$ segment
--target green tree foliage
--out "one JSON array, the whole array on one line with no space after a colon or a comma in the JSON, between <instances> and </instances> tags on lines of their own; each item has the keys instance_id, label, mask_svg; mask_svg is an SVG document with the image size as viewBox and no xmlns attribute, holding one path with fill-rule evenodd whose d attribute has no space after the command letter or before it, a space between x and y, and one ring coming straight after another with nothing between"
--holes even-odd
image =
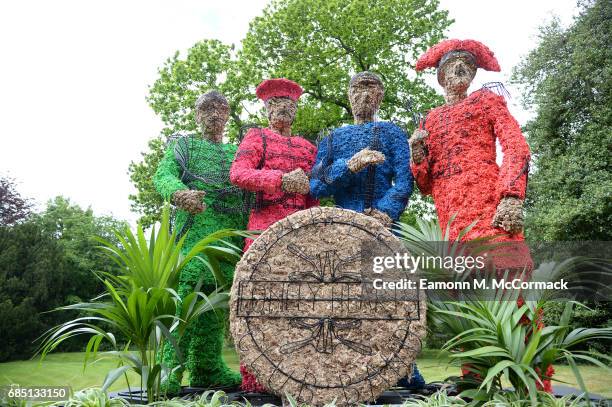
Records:
<instances>
[{"instance_id":1,"label":"green tree foliage","mask_svg":"<svg viewBox=\"0 0 612 407\"><path fill-rule=\"evenodd\" d=\"M0 344L0 361L31 357L34 350L33 341L45 331L59 322L58 315L44 312L65 304L88 300L98 295L104 286L94 276L93 271L116 273L117 269L96 247L100 244L92 238L96 235L115 242L116 238L111 231L126 224L108 216L95 216L91 209L84 210L63 197L58 197L47 202L47 208L41 213L32 215L28 220L13 226L0 226L0 330L2 337ZM69 341L62 349L69 350L81 349L84 344L78 341Z\"/></svg>"},{"instance_id":2,"label":"green tree foliage","mask_svg":"<svg viewBox=\"0 0 612 407\"><path fill-rule=\"evenodd\" d=\"M164 147L165 143L162 137L157 137L148 141L148 152L141 153L142 161L138 162L132 161L129 166L130 179L136 188L138 192L129 195L129 199L132 201L131 206L132 211L141 214L140 222L144 225L152 225L156 220L160 218L160 210L163 203L163 198L156 190L153 184L153 176L164 154Z\"/></svg>"},{"instance_id":3,"label":"green tree foliage","mask_svg":"<svg viewBox=\"0 0 612 407\"><path fill-rule=\"evenodd\" d=\"M143 224L150 224L159 218L161 199L150 182L162 154L165 138L171 134L196 131L193 106L199 95L215 87L227 96L232 110L227 135L234 141L238 138L245 123L267 124L254 94L255 86L268 77L285 77L300 83L304 89L293 132L314 140L323 131L353 121L347 94L349 76L366 69L378 73L385 83L386 91L380 113L381 119L407 122L410 116L405 107L410 96L418 110L425 111L442 101L413 69L413 64L419 54L443 37L443 32L451 23L446 11L438 10L438 0L392 0L381 2L370 0L272 0L259 17L253 20L239 50L215 40L205 40L197 43L182 57L178 52L159 69L159 77L150 88L148 102L164 123L161 137L151 141L140 162L131 162L130 176L138 192L131 196L133 210L141 214Z\"/></svg>"},{"instance_id":4,"label":"green tree foliage","mask_svg":"<svg viewBox=\"0 0 612 407\"><path fill-rule=\"evenodd\" d=\"M330 0L288 1L275 0L263 11L263 15L254 19L242 44L239 60L240 71L252 88L264 77L285 77L298 81L306 93L295 123L296 132L313 138L322 129L353 121L347 94L348 82L352 74L367 70L379 73L385 84L386 90L380 113L382 120L409 119L404 107L410 95L421 109L427 109L438 100L433 90L425 84L422 78L415 75L412 63L423 51L443 37L443 31L451 22L447 17L447 12L438 10L438 2L417 0L363 1Z\"/></svg>"},{"instance_id":5,"label":"green tree foliage","mask_svg":"<svg viewBox=\"0 0 612 407\"><path fill-rule=\"evenodd\" d=\"M35 216L33 221L41 227L43 232L57 240L64 250L65 260L67 268L70 272L69 290L75 296L74 300L88 300L99 294L103 287L100 281L93 276L92 271L116 273L117 267L109 261L96 247L100 245L95 239L96 235L116 243L116 239L113 230L125 227L126 223L109 216L95 216L91 208L83 209L66 198L59 196L48 202L45 211Z\"/></svg>"},{"instance_id":6,"label":"green tree foliage","mask_svg":"<svg viewBox=\"0 0 612 407\"><path fill-rule=\"evenodd\" d=\"M172 57L167 59L164 64L158 71L159 77L150 88L147 100L154 111L161 118L165 125L162 134L168 136L180 131L188 131L193 132L197 130L193 108L198 97L207 90L222 88L225 82L222 76L228 72L232 64L232 47L223 44L216 40L206 40L197 43L188 50L185 59L181 59L178 50ZM232 105L232 111L236 111L236 106Z\"/></svg>"},{"instance_id":7,"label":"green tree foliage","mask_svg":"<svg viewBox=\"0 0 612 407\"><path fill-rule=\"evenodd\" d=\"M2 337L0 344L0 361L31 357L35 348L32 342L43 332L55 324L54 317L40 312L52 309L63 304L69 294L68 288L71 284L67 269L63 248L58 241L44 232L37 223L29 222L10 227L0 227L0 330Z\"/></svg>"},{"instance_id":8,"label":"green tree foliage","mask_svg":"<svg viewBox=\"0 0 612 407\"><path fill-rule=\"evenodd\" d=\"M556 19L541 29L539 45L514 69L514 81L524 86L524 106L535 110L536 116L526 124L529 142L535 157L535 170L530 180L527 199L528 206L526 228L530 240L612 240L612 204L612 181L610 161L612 146L612 56L612 4L609 0L592 0L581 3L582 9L571 26L564 29Z\"/></svg>"}]
</instances>

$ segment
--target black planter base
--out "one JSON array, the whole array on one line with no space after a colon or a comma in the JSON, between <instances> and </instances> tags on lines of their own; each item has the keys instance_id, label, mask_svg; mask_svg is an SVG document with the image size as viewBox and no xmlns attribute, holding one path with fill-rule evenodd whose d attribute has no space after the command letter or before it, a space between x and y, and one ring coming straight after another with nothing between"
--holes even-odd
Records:
<instances>
[{"instance_id":1,"label":"black planter base","mask_svg":"<svg viewBox=\"0 0 612 407\"><path fill-rule=\"evenodd\" d=\"M262 406L266 404L282 405L281 399L275 395L263 393L251 393L242 391L237 388L217 387L219 388L205 388L183 387L179 395L168 395L169 398L175 397L182 398L191 398L210 390L216 391L221 390L226 393L229 402L237 401L244 402L248 401L253 406ZM371 406L394 405L400 405L407 399L413 399L418 395L427 396L439 391L442 387L442 383L430 383L423 388L417 391L398 388L391 389L383 393ZM110 394L111 397L121 397L132 403L139 403L146 404L146 392L139 389L132 389L132 392L125 390ZM454 387L445 386L449 394L456 394Z\"/></svg>"},{"instance_id":2,"label":"black planter base","mask_svg":"<svg viewBox=\"0 0 612 407\"><path fill-rule=\"evenodd\" d=\"M237 401L242 402L248 402L254 407L269 404L281 406L282 402L280 398L272 394L244 392L237 388L223 387L209 388L183 387L179 395L168 395L168 399L174 397L187 399L195 397L202 394L207 391L225 391L229 402ZM431 383L419 390L409 390L402 388L394 388L385 392L373 403L368 406L401 406L405 400L419 398L418 396L430 396L444 387L449 395L457 395L456 389L453 385L438 383ZM139 389L132 389L132 391L125 390L109 394L111 398L121 397L133 404L141 403L146 405L146 392ZM555 397L562 397L568 395L579 396L582 392L578 389L562 385L555 385L553 388ZM597 406L601 406L612 407L612 401L602 396L590 393L589 395L591 400Z\"/></svg>"}]
</instances>

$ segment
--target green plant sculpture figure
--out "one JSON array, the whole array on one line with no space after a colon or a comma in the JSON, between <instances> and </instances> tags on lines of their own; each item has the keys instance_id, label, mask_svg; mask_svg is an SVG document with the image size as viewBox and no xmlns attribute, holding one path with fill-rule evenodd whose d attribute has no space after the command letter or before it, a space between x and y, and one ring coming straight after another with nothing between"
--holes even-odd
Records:
<instances>
[{"instance_id":1,"label":"green plant sculpture figure","mask_svg":"<svg viewBox=\"0 0 612 407\"><path fill-rule=\"evenodd\" d=\"M229 171L237 146L222 143L222 134L229 115L229 105L224 96L215 90L201 96L196 103L196 120L202 129L201 134L179 137L171 141L154 177L154 185L164 199L173 203L177 209L174 224L179 236L186 235L183 250L187 251L202 238L215 231L226 228L244 230L247 218L244 211L242 191L229 182ZM222 352L227 315L226 310L215 310L204 315L190 325L179 345L185 364L179 367L179 357L170 343L164 343L163 361L165 366L174 370L163 385L167 392L177 394L180 390L182 376L185 369L189 372L189 383L191 387L232 386L240 384L241 380L240 374L231 370L222 359ZM217 281L200 260L194 258L181 273L178 293L181 299L194 290L199 281L203 281L200 291L207 294L217 289ZM228 283L232 281L235 266L223 263L220 270Z\"/></svg>"}]
</instances>

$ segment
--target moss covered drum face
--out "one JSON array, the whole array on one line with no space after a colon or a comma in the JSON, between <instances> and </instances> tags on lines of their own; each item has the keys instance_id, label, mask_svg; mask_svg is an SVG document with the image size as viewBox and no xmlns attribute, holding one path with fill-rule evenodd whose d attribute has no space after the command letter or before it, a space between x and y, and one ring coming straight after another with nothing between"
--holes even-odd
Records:
<instances>
[{"instance_id":1,"label":"moss covered drum face","mask_svg":"<svg viewBox=\"0 0 612 407\"><path fill-rule=\"evenodd\" d=\"M242 361L266 388L282 397L289 393L303 403L322 405L335 399L338 405L352 405L375 398L407 374L420 349L425 332L425 301L422 292L405 290L398 298L385 298L372 294L371 274L362 272L372 265L362 251L364 247L373 247L377 252L392 255L401 250L401 242L375 219L353 211L327 207L317 207L298 212L272 225L253 243L236 268L231 300L231 331Z\"/></svg>"}]
</instances>

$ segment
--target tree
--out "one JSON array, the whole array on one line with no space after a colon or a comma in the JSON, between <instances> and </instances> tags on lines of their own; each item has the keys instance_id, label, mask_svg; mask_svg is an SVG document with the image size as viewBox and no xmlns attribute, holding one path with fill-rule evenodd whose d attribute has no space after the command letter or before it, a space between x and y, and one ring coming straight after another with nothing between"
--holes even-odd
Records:
<instances>
[{"instance_id":1,"label":"tree","mask_svg":"<svg viewBox=\"0 0 612 407\"><path fill-rule=\"evenodd\" d=\"M22 198L16 190L15 182L12 178L2 177L0 180L0 226L11 226L26 219L30 214L32 204L30 200Z\"/></svg>"},{"instance_id":2,"label":"tree","mask_svg":"<svg viewBox=\"0 0 612 407\"><path fill-rule=\"evenodd\" d=\"M102 291L102 284L94 275L93 271L117 273L117 266L95 247L100 245L93 237L98 236L115 243L117 239L111 231L122 227L126 224L109 216L95 216L90 208L84 210L63 197L58 197L49 201L43 213L31 215L26 221L10 226L0 225L0 331L3 339L0 343L0 361L31 357L35 347L32 342L46 330L59 323L64 316L46 312L63 305L90 300ZM85 344L77 339L65 343L62 350L81 350Z\"/></svg>"},{"instance_id":3,"label":"tree","mask_svg":"<svg viewBox=\"0 0 612 407\"><path fill-rule=\"evenodd\" d=\"M530 240L612 240L612 202L610 196L612 181L610 160L612 141L612 42L612 2L605 0L588 0L580 3L582 9L569 28L564 29L556 18L540 30L540 42L514 70L513 80L524 87L523 106L535 109L536 116L525 127L536 164L530 181L526 203L527 207L526 229Z\"/></svg>"},{"instance_id":4,"label":"tree","mask_svg":"<svg viewBox=\"0 0 612 407\"><path fill-rule=\"evenodd\" d=\"M58 195L52 200L48 200L45 211L34 216L34 221L45 234L57 240L64 250L66 267L70 274L69 292L75 296L74 300L88 300L99 294L103 287L100 281L94 276L93 272L108 272L116 275L117 270L115 264L110 262L96 247L100 245L94 238L98 236L115 243L117 239L112 231L125 227L126 223L109 216L95 216L91 208L83 209L66 198Z\"/></svg>"},{"instance_id":5,"label":"tree","mask_svg":"<svg viewBox=\"0 0 612 407\"><path fill-rule=\"evenodd\" d=\"M143 215L142 221L149 224L158 218L161 199L150 182L162 154L164 138L171 134L194 131L193 106L196 99L203 92L216 87L228 97L232 111L227 134L231 140L237 140L245 123L267 124L263 111L256 109L255 86L263 79L270 77L286 77L300 83L304 89L294 127L296 133L314 140L323 131L353 121L347 95L348 81L354 73L368 69L379 74L385 83L386 91L380 114L381 119L407 121L411 115L405 108L408 97L412 98L416 108L424 112L442 101L414 70L412 64L418 55L443 37L443 32L451 23L446 11L438 10L438 0L392 0L381 2L370 0L273 0L264 10L261 16L254 19L238 51L215 40L201 41L190 48L183 59L178 52L159 69L159 77L150 88L148 102L165 124L161 137L152 141L141 162L132 162L129 173L139 193L130 197L133 209Z\"/></svg>"},{"instance_id":6,"label":"tree","mask_svg":"<svg viewBox=\"0 0 612 407\"><path fill-rule=\"evenodd\" d=\"M33 341L47 329L59 322L54 315L40 313L64 304L69 294L69 283L63 249L57 241L42 231L40 227L31 221L11 227L0 227L0 330L2 337L0 344L0 361L31 357L35 348Z\"/></svg>"},{"instance_id":7,"label":"tree","mask_svg":"<svg viewBox=\"0 0 612 407\"><path fill-rule=\"evenodd\" d=\"M274 0L263 10L263 15L254 19L243 42L238 61L239 70L251 89L265 77L286 77L297 81L304 88L305 96L301 103L295 125L295 132L313 138L323 129L334 127L353 120L347 93L349 79L355 73L368 70L379 74L385 84L385 98L381 106L380 115L383 120L401 119L407 120L409 115L404 108L409 96L413 98L417 107L426 110L439 101L433 89L426 85L421 77L415 74L412 63L420 54L443 37L443 31L451 24L446 11L438 11L438 1L420 0L390 0L385 2L360 0L296 0L290 1Z\"/></svg>"}]
</instances>

